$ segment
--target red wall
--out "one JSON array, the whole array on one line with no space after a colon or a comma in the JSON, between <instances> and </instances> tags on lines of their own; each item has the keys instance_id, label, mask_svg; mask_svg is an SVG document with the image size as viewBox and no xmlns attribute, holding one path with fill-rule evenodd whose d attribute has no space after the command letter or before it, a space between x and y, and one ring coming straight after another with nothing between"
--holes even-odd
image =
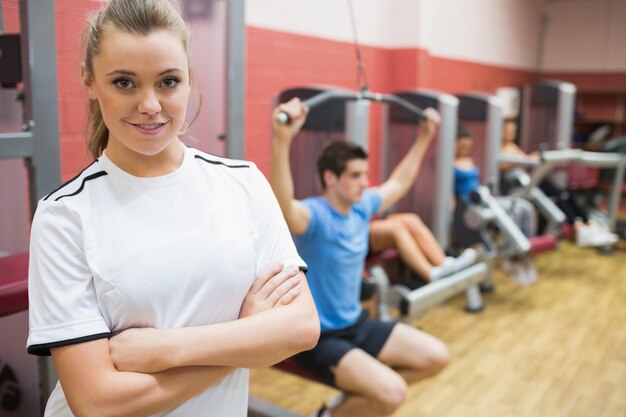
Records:
<instances>
[{"instance_id":1,"label":"red wall","mask_svg":"<svg viewBox=\"0 0 626 417\"><path fill-rule=\"evenodd\" d=\"M611 91L618 90L622 91L626 90L626 72L591 73L558 73L547 73L543 75L543 78L550 79L556 79L570 82L576 85L579 90L591 90L598 91L602 90Z\"/></svg>"},{"instance_id":2,"label":"red wall","mask_svg":"<svg viewBox=\"0 0 626 417\"><path fill-rule=\"evenodd\" d=\"M465 61L432 56L426 49L391 49L391 82L394 90L400 90L409 87L427 88L450 93L456 93L472 91L495 93L496 89L503 86L512 86L521 85L535 80L536 76L534 72L530 71L517 70Z\"/></svg>"},{"instance_id":3,"label":"red wall","mask_svg":"<svg viewBox=\"0 0 626 417\"><path fill-rule=\"evenodd\" d=\"M19 23L18 4L18 0L1 0L2 9L3 13L4 32L9 33L15 33L19 32Z\"/></svg>"}]
</instances>

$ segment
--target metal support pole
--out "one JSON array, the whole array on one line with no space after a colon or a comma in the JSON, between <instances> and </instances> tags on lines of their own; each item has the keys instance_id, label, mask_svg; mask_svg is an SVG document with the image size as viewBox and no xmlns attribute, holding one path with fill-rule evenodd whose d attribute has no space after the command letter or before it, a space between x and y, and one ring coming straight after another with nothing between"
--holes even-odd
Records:
<instances>
[{"instance_id":1,"label":"metal support pole","mask_svg":"<svg viewBox=\"0 0 626 417\"><path fill-rule=\"evenodd\" d=\"M58 186L60 182L59 134L57 109L58 105L56 60L55 19L54 0L21 0L19 4L24 92L23 130L28 131L32 138L32 155L25 158L29 174L29 191L31 215L35 210L39 199ZM56 382L56 375L51 359L42 357L39 361L41 393L41 407L42 413L49 396Z\"/></svg>"},{"instance_id":2,"label":"metal support pole","mask_svg":"<svg viewBox=\"0 0 626 417\"><path fill-rule=\"evenodd\" d=\"M499 190L499 167L497 159L501 148L503 128L503 105L501 99L487 96L488 107L487 114L487 123L485 155L484 157L487 164L487 183L491 192L493 193Z\"/></svg>"},{"instance_id":3,"label":"metal support pole","mask_svg":"<svg viewBox=\"0 0 626 417\"><path fill-rule=\"evenodd\" d=\"M467 312L476 313L481 311L484 309L484 305L482 301L480 290L478 285L473 285L466 290L466 297L467 303L466 310Z\"/></svg>"},{"instance_id":4,"label":"metal support pole","mask_svg":"<svg viewBox=\"0 0 626 417\"><path fill-rule=\"evenodd\" d=\"M57 104L58 100L57 85L54 0L21 0L19 5L22 41L22 62L25 93L24 118L24 129L32 133L34 148L32 157L26 159L31 173L30 180L31 213L35 211L37 201L60 184L59 136Z\"/></svg>"},{"instance_id":5,"label":"metal support pole","mask_svg":"<svg viewBox=\"0 0 626 417\"><path fill-rule=\"evenodd\" d=\"M560 83L559 85L557 109L558 113L557 118L558 123L556 128L557 142L557 149L570 149L573 126L574 111L575 105L576 88L573 84L567 83Z\"/></svg>"},{"instance_id":6,"label":"metal support pole","mask_svg":"<svg viewBox=\"0 0 626 417\"><path fill-rule=\"evenodd\" d=\"M358 100L354 101L351 101L346 104L347 108L346 113L346 137L349 142L357 145L366 150L368 149L369 135L369 124L370 102L366 100Z\"/></svg>"},{"instance_id":7,"label":"metal support pole","mask_svg":"<svg viewBox=\"0 0 626 417\"><path fill-rule=\"evenodd\" d=\"M227 70L226 112L226 156L231 158L244 159L244 136L245 108L244 104L245 80L245 0L228 0L227 5L227 15L226 58Z\"/></svg>"},{"instance_id":8,"label":"metal support pole","mask_svg":"<svg viewBox=\"0 0 626 417\"><path fill-rule=\"evenodd\" d=\"M439 143L437 155L438 161L438 172L439 190L435 198L435 217L433 227L433 232L442 248L449 247L450 227L450 209L452 205L452 192L454 188L454 183L453 170L449 168L454 165L454 156L451 150L454 149L457 134L458 114L458 99L453 96L445 94L439 94L438 98L440 102L439 106L442 122L439 128Z\"/></svg>"}]
</instances>

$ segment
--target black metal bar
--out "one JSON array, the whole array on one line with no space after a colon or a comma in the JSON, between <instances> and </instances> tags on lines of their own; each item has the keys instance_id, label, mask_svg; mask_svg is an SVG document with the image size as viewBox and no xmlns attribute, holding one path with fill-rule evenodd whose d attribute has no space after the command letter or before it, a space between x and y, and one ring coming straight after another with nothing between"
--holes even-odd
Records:
<instances>
[{"instance_id":1,"label":"black metal bar","mask_svg":"<svg viewBox=\"0 0 626 417\"><path fill-rule=\"evenodd\" d=\"M303 102L310 110L328 101L335 99L339 99L347 101L362 100L366 100L378 102L384 102L397 105L415 114L420 118L425 117L422 109L397 96L370 92L369 91L357 92L338 90L327 90L308 99ZM284 112L279 112L275 120L282 124L289 124L291 121L289 115Z\"/></svg>"},{"instance_id":2,"label":"black metal bar","mask_svg":"<svg viewBox=\"0 0 626 417\"><path fill-rule=\"evenodd\" d=\"M421 119L425 118L424 112L421 108L414 105L408 101L397 96L384 94L383 93L381 101L397 105L404 108L409 111L413 113Z\"/></svg>"}]
</instances>

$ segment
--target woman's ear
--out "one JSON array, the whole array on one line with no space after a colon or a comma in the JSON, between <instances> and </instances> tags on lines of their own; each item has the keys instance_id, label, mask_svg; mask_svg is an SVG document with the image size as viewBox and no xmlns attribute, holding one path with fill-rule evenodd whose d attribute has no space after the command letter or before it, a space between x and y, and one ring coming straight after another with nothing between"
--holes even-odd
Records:
<instances>
[{"instance_id":1,"label":"woman's ear","mask_svg":"<svg viewBox=\"0 0 626 417\"><path fill-rule=\"evenodd\" d=\"M91 100L96 100L97 96L94 91L92 81L92 77L90 73L87 69L85 63L81 63L80 69L81 83L85 88L87 92L88 98Z\"/></svg>"}]
</instances>

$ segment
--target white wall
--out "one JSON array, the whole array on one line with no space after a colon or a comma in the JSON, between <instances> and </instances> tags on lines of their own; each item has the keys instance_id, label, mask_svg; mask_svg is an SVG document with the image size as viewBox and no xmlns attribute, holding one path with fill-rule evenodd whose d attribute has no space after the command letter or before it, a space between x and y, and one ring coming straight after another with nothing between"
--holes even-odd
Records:
<instances>
[{"instance_id":1,"label":"white wall","mask_svg":"<svg viewBox=\"0 0 626 417\"><path fill-rule=\"evenodd\" d=\"M548 28L542 67L543 71L564 72L599 72L626 71L626 0L550 0L546 2L546 12L548 19Z\"/></svg>"},{"instance_id":2,"label":"white wall","mask_svg":"<svg viewBox=\"0 0 626 417\"><path fill-rule=\"evenodd\" d=\"M513 68L535 70L538 60L538 50L542 11L541 2L536 0L435 0L432 5L433 11L429 48L432 55Z\"/></svg>"},{"instance_id":3,"label":"white wall","mask_svg":"<svg viewBox=\"0 0 626 417\"><path fill-rule=\"evenodd\" d=\"M428 49L431 55L512 68L549 71L626 71L626 0L352 0L355 12L358 37L361 44L388 48L417 47ZM348 42L353 41L347 0L247 0L246 19L249 25L270 29ZM542 28L542 18L545 14L547 24L543 46L543 54L539 57Z\"/></svg>"},{"instance_id":4,"label":"white wall","mask_svg":"<svg viewBox=\"0 0 626 417\"><path fill-rule=\"evenodd\" d=\"M352 0L355 13L359 43L366 45L393 48L428 48L433 55L455 59L460 59L515 68L532 69L536 68L541 9L540 4L542 0ZM353 41L347 0L247 0L246 23L258 27L348 42Z\"/></svg>"},{"instance_id":5,"label":"white wall","mask_svg":"<svg viewBox=\"0 0 626 417\"><path fill-rule=\"evenodd\" d=\"M343 0L246 0L246 23L252 26L341 41L352 42L353 38L348 1ZM388 47L416 46L419 26L415 24L421 3L428 0L352 0L359 43L364 45Z\"/></svg>"}]
</instances>

